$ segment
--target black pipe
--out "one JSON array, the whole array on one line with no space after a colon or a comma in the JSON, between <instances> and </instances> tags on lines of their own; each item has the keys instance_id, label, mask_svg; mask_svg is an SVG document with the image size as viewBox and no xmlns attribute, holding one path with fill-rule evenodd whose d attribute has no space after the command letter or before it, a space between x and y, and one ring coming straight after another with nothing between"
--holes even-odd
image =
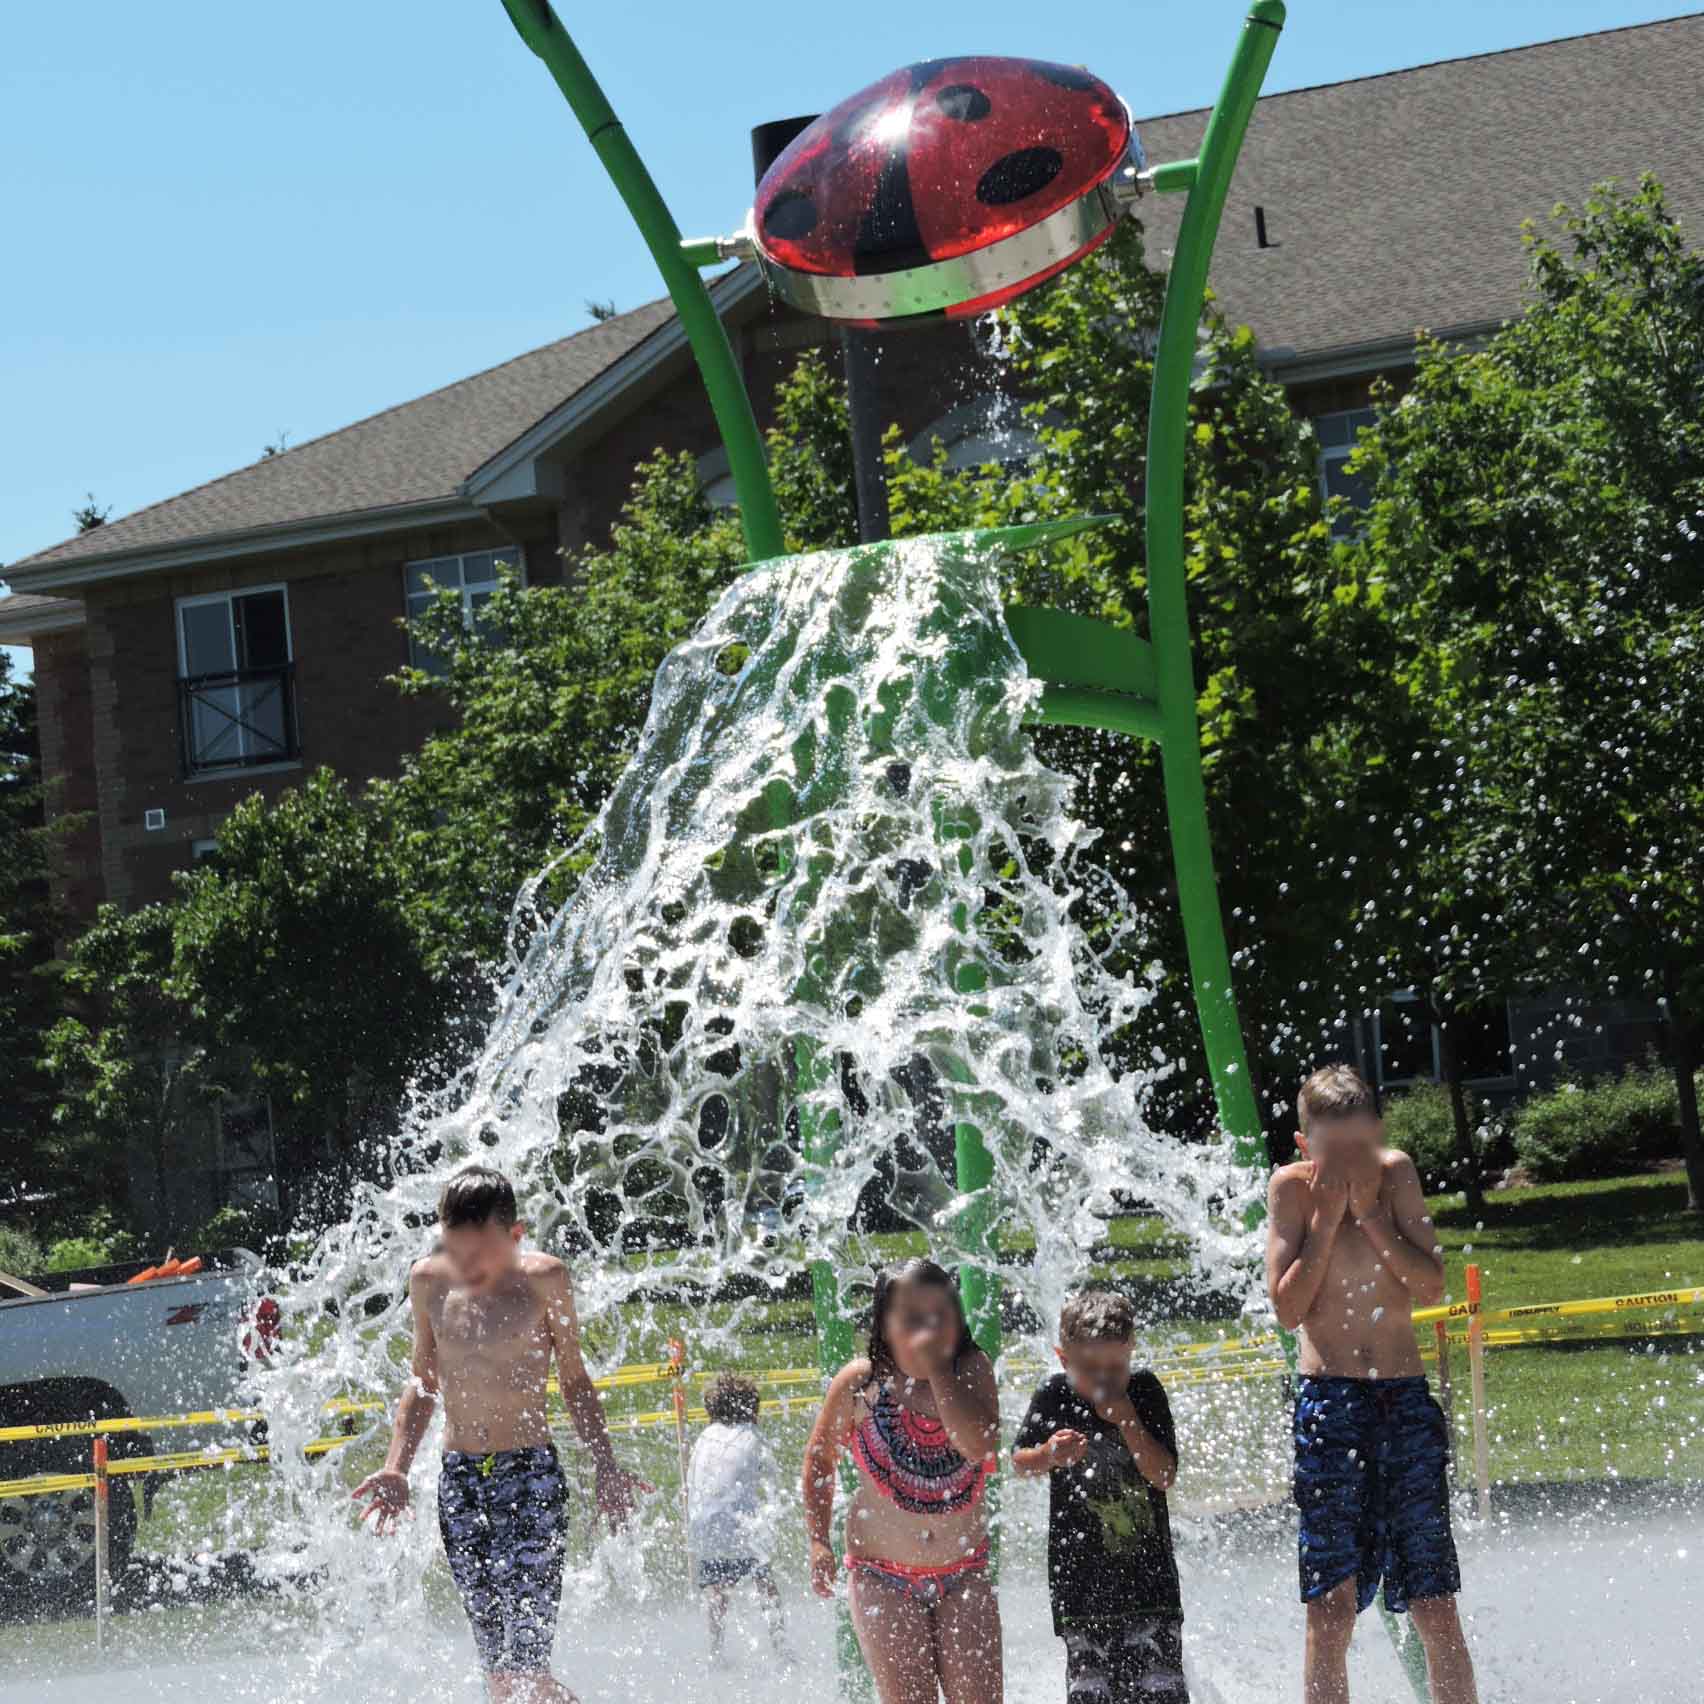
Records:
<instances>
[{"instance_id":1,"label":"black pipe","mask_svg":"<svg viewBox=\"0 0 1704 1704\"><path fill-rule=\"evenodd\" d=\"M887 539L891 526L882 455L883 425L879 392L879 353L873 332L844 325L838 329L851 430L856 502L861 543ZM759 182L783 151L815 119L815 115L769 121L750 130L754 183Z\"/></svg>"}]
</instances>

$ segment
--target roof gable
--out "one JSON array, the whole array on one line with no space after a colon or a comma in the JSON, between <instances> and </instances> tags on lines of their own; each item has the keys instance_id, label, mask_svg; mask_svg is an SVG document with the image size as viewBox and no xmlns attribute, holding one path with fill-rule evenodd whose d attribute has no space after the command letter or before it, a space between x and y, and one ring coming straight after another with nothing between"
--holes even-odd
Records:
<instances>
[{"instance_id":1,"label":"roof gable","mask_svg":"<svg viewBox=\"0 0 1704 1704\"><path fill-rule=\"evenodd\" d=\"M1267 96L1257 106L1229 196L1211 282L1229 318L1254 327L1267 360L1279 368L1352 348L1406 345L1420 327L1438 334L1485 329L1522 311L1528 271L1519 229L1525 219L1545 220L1559 200L1578 204L1596 182L1654 172L1668 188L1671 207L1698 240L1704 229L1704 15L1697 15ZM1144 120L1139 127L1151 161L1190 158L1198 151L1208 114L1203 110ZM1175 239L1182 196L1150 196L1140 207L1154 260L1163 264ZM1271 248L1257 247L1255 207L1262 207Z\"/></svg>"},{"instance_id":2,"label":"roof gable","mask_svg":"<svg viewBox=\"0 0 1704 1704\"><path fill-rule=\"evenodd\" d=\"M30 570L181 545L189 541L457 498L469 477L560 404L590 383L674 317L668 302L659 300L115 520L9 565L10 577L26 579Z\"/></svg>"}]
</instances>

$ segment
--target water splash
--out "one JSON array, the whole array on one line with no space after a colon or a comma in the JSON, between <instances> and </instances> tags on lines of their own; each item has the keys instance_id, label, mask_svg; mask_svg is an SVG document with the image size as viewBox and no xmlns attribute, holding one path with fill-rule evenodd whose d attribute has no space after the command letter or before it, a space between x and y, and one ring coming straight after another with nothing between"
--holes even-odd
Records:
<instances>
[{"instance_id":1,"label":"water splash","mask_svg":"<svg viewBox=\"0 0 1704 1704\"><path fill-rule=\"evenodd\" d=\"M849 1287L848 1308L882 1251L869 1226L913 1226L946 1253L967 1205L953 1181L952 1125L973 1119L993 1154L996 1237L1034 1256L1002 1267L1017 1346L1042 1350L1041 1324L1090 1273L1115 1207L1144 1202L1185 1235L1205 1278L1237 1299L1248 1294L1253 1252L1242 1215L1261 1183L1218 1145L1186 1145L1148 1128L1143 1104L1161 1068L1122 1069L1109 1044L1154 995L1143 966L1143 898L1123 895L1093 861L1094 832L1072 815L1070 779L1043 763L1023 722L1037 691L1001 618L1003 551L968 534L790 558L746 573L659 671L639 752L577 856L591 859L568 901L518 943L485 1048L448 1107L418 1120L397 1142L395 1182L363 1192L349 1221L324 1234L289 1286L293 1350L268 1376L281 1530L337 1579L336 1599L356 1622L393 1613L432 1554L424 1531L406 1546L414 1567L377 1572L350 1560L346 1517L326 1526L328 1468L303 1463L292 1447L325 1429L320 1407L334 1393L395 1389L404 1345L406 1269L426 1249L436 1189L447 1169L474 1155L508 1172L541 1245L571 1256L594 1359L602 1366L653 1355L683 1300L696 1300L699 1354L737 1361L742 1337L810 1260L828 1260ZM604 1559L628 1592L646 1593L643 1543ZM561 870L544 871L519 899L517 918L542 915ZM831 1154L804 1155L800 1117L836 1133Z\"/></svg>"}]
</instances>

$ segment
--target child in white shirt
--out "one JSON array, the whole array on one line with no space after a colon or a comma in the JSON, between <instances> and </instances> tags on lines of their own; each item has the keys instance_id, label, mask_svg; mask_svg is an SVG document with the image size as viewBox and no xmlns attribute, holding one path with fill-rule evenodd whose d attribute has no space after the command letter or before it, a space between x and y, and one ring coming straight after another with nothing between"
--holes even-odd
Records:
<instances>
[{"instance_id":1,"label":"child in white shirt","mask_svg":"<svg viewBox=\"0 0 1704 1704\"><path fill-rule=\"evenodd\" d=\"M705 1592L713 1659L721 1659L731 1587L748 1579L761 1592L766 1620L778 1655L790 1662L779 1596L771 1573L772 1504L776 1475L775 1457L758 1431L759 1392L751 1379L724 1373L707 1388L704 1401L710 1420L694 1445L688 1469L687 1512L689 1545L696 1562L696 1585Z\"/></svg>"}]
</instances>

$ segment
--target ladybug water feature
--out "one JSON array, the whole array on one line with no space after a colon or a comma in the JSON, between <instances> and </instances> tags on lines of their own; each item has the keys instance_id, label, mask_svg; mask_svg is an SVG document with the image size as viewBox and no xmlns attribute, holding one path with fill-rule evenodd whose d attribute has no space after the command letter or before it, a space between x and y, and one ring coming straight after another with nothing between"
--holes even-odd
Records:
<instances>
[{"instance_id":1,"label":"ladybug water feature","mask_svg":"<svg viewBox=\"0 0 1704 1704\"><path fill-rule=\"evenodd\" d=\"M754 239L773 286L795 305L839 319L876 321L927 314L974 315L1026 290L1089 252L1109 235L1121 210L1104 191L1116 173L1141 161L1129 113L1111 87L1081 68L1023 59L971 56L926 61L898 70L835 106L797 136L762 177L753 211Z\"/></svg>"}]
</instances>

